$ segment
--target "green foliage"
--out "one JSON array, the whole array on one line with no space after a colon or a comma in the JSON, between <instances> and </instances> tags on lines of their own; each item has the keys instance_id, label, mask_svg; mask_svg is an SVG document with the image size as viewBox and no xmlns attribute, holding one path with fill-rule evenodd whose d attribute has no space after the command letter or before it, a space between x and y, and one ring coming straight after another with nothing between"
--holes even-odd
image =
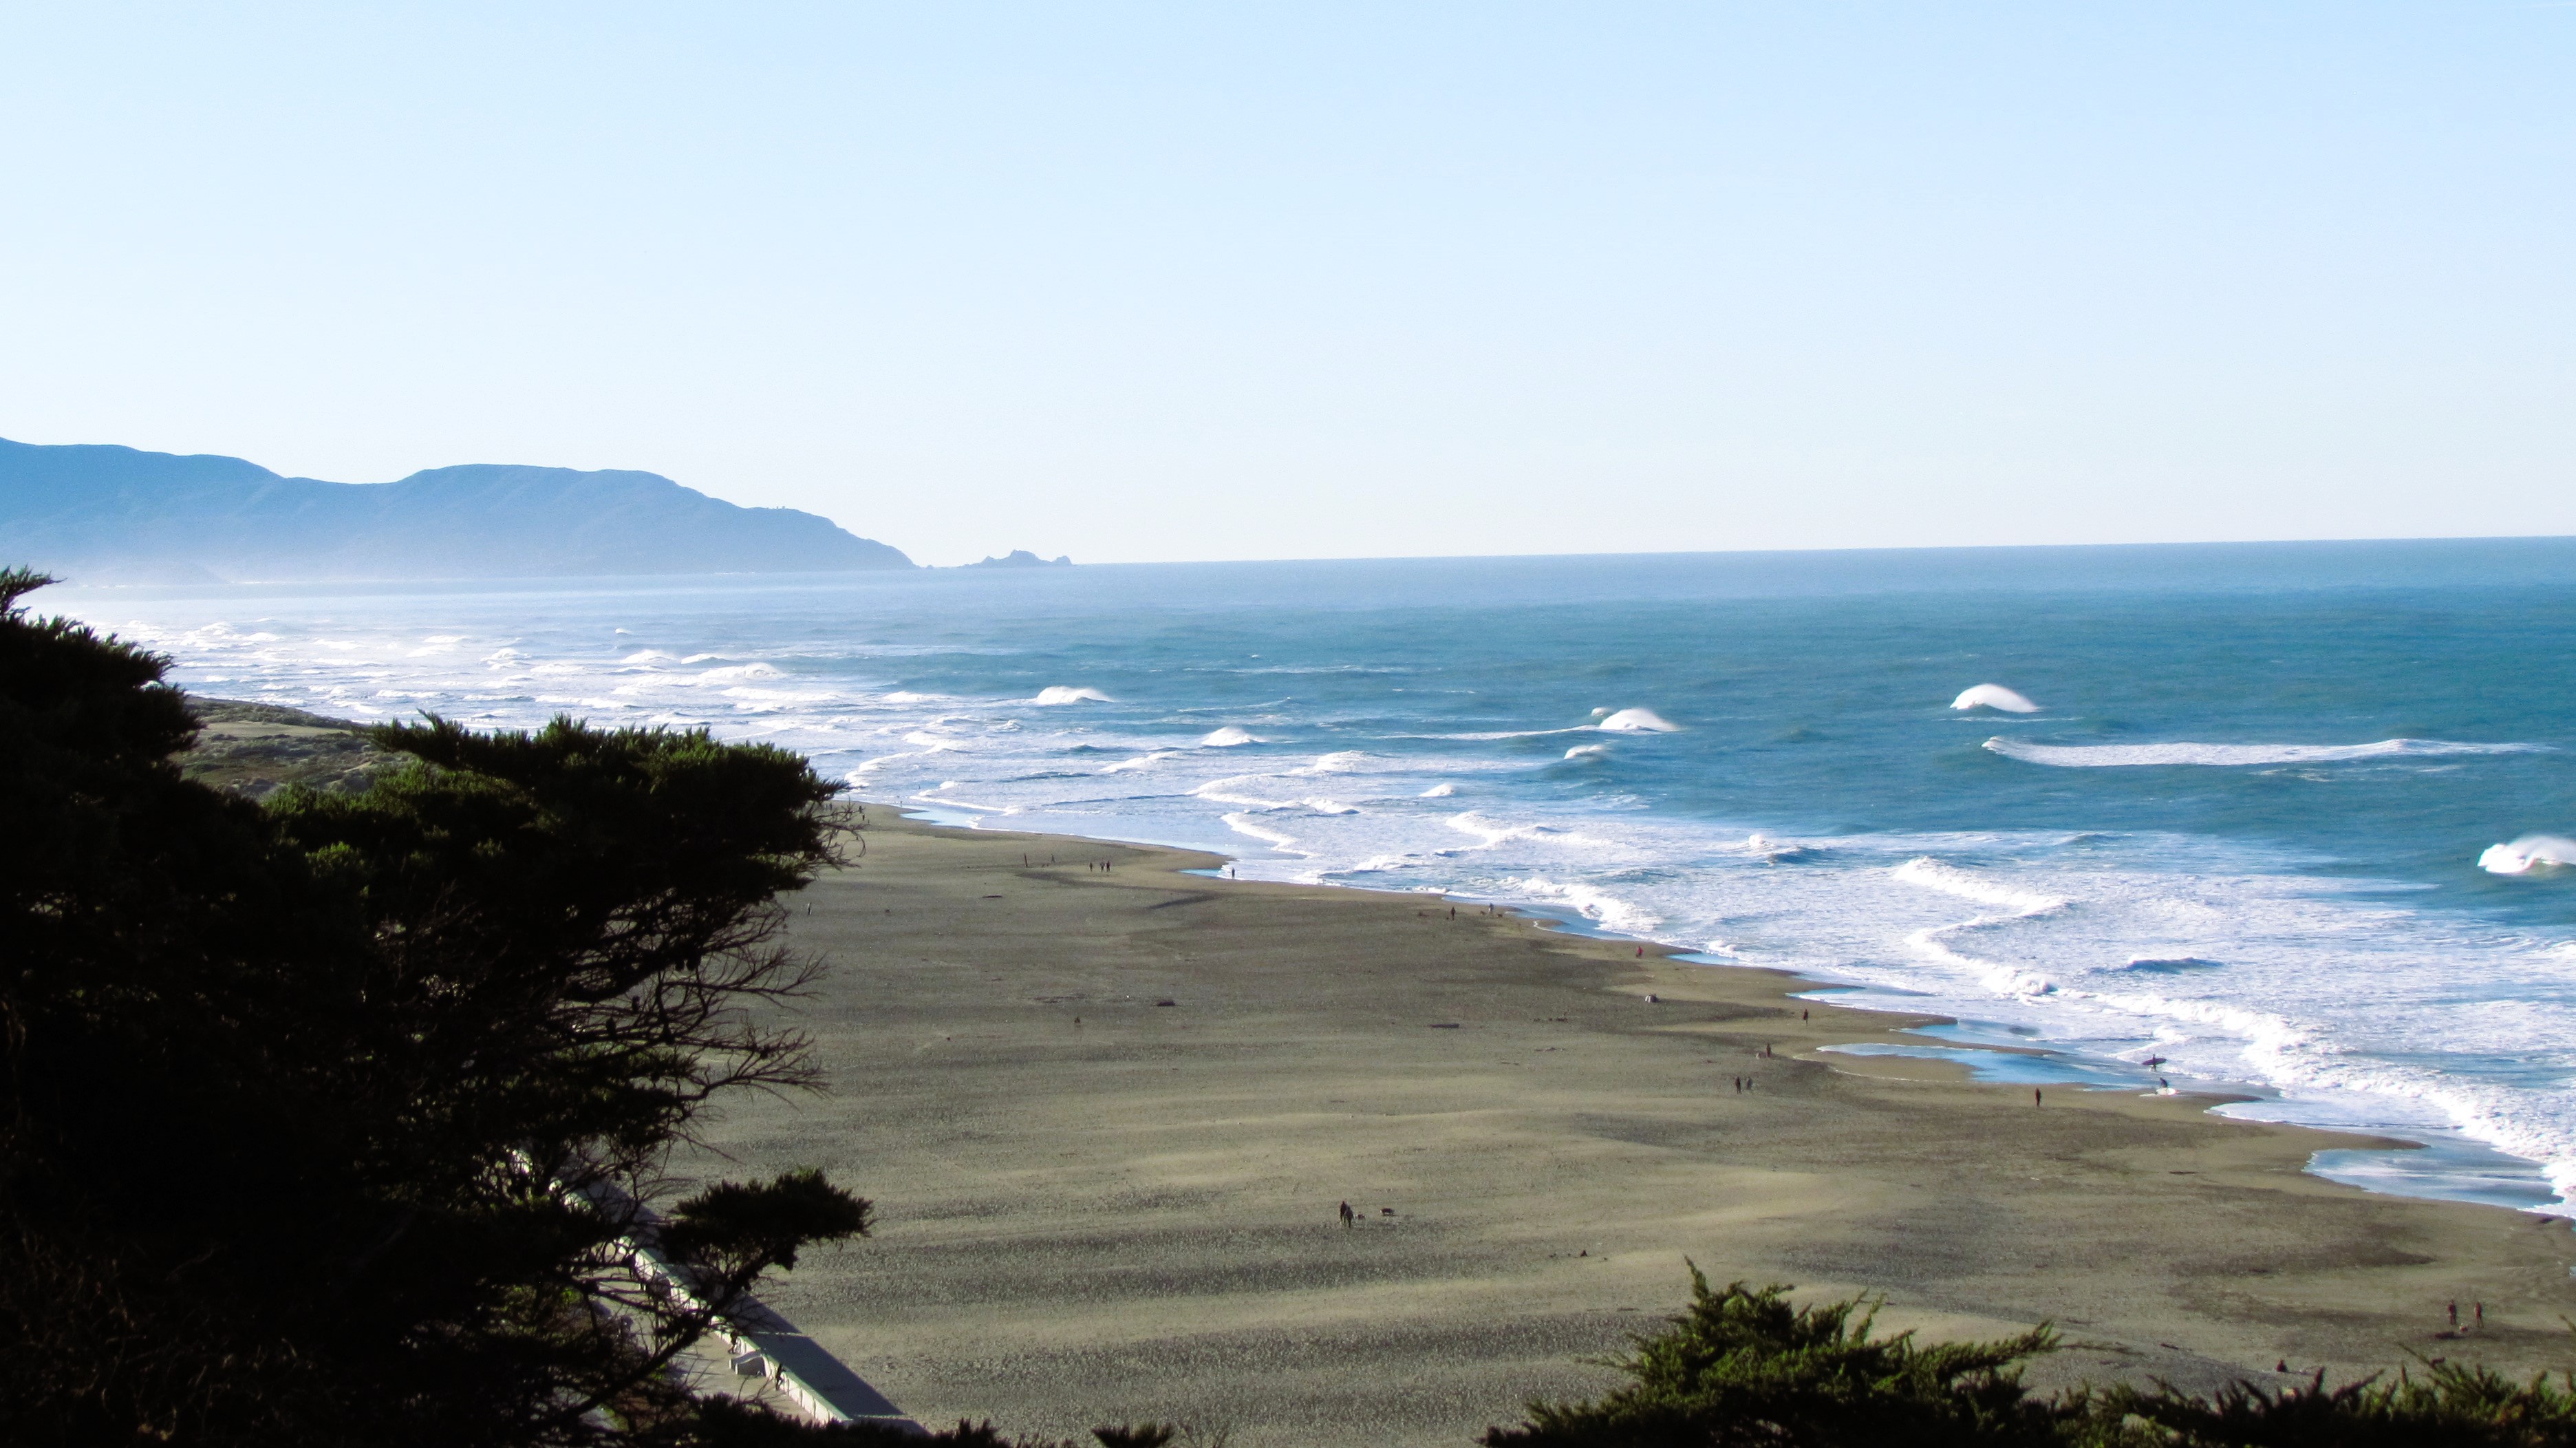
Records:
<instances>
[{"instance_id":1,"label":"green foliage","mask_svg":"<svg viewBox=\"0 0 2576 1448\"><path fill-rule=\"evenodd\" d=\"M1996 1342L1917 1345L1911 1333L1877 1337L1864 1301L1793 1307L1783 1285L1752 1289L1740 1282L1715 1291L1694 1265L1692 1304L1667 1332L1637 1339L1633 1353L1616 1364L1634 1381L1593 1403L1533 1403L1525 1426L1488 1432L1487 1445L1542 1445L1546 1448L1591 1448L1595 1445L1684 1445L2049 1444L2057 1441L2049 1412L2026 1397L2014 1365L2056 1345L2047 1328Z\"/></svg>"},{"instance_id":2,"label":"green foliage","mask_svg":"<svg viewBox=\"0 0 2576 1448\"><path fill-rule=\"evenodd\" d=\"M2275 1391L2250 1383L2235 1384L2207 1400L2163 1387L2154 1392L2116 1388L2089 1402L2094 1437L2083 1442L2175 1444L2182 1448L2508 1448L2576 1448L2576 1376L2515 1383L2479 1366L2430 1364L2422 1377L2406 1372L2393 1380L2369 1379L2336 1388L2326 1388L2322 1371L2307 1383ZM2138 1434L2126 1440L2108 1436L2120 1421Z\"/></svg>"},{"instance_id":3,"label":"green foliage","mask_svg":"<svg viewBox=\"0 0 2576 1448\"><path fill-rule=\"evenodd\" d=\"M765 1184L721 1183L679 1205L674 1221L661 1230L659 1246L665 1254L698 1270L701 1275L729 1275L751 1263L793 1269L798 1248L806 1242L840 1240L864 1234L869 1224L869 1205L831 1186L817 1170L791 1172Z\"/></svg>"},{"instance_id":4,"label":"green foliage","mask_svg":"<svg viewBox=\"0 0 2576 1448\"><path fill-rule=\"evenodd\" d=\"M831 787L792 754L720 744L703 732L599 731L562 719L535 733L478 735L440 721L376 732L411 763L359 795L282 791L263 808L186 781L172 760L196 728L158 658L77 625L0 609L0 1350L0 1439L16 1444L148 1441L471 1445L682 1442L699 1409L671 1380L670 1360L805 1246L864 1233L867 1205L811 1173L702 1191L663 1225L642 1207L667 1153L722 1091L813 1082L801 1039L757 1025L746 1006L800 991L813 969L772 943L784 912L774 901L832 859ZM637 1257L641 1242L690 1273L703 1300L678 1297ZM0 574L0 602L44 580Z\"/></svg>"},{"instance_id":5,"label":"green foliage","mask_svg":"<svg viewBox=\"0 0 2576 1448\"><path fill-rule=\"evenodd\" d=\"M2480 1368L2433 1363L2425 1372L2328 1388L2322 1372L2306 1383L2277 1389L2242 1382L2206 1398L2160 1384L2151 1391L2123 1385L2036 1398L2021 1387L2018 1365L2058 1346L2049 1327L1990 1342L1918 1344L1910 1333L1876 1338L1863 1298L1797 1308L1783 1286L1712 1288L1694 1266L1692 1306L1664 1332L1635 1339L1635 1351L1615 1363L1632 1381L1590 1403L1531 1403L1523 1426L1489 1430L1484 1443L1555 1448L1870 1448L1952 1448L1956 1445L2071 1448L2576 1448L2576 1376L2516 1383Z\"/></svg>"}]
</instances>

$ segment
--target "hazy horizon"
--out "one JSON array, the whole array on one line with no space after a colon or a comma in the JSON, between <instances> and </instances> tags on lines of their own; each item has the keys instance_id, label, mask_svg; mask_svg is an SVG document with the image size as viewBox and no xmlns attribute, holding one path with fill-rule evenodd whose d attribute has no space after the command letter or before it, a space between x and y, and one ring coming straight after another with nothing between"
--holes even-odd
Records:
<instances>
[{"instance_id":1,"label":"hazy horizon","mask_svg":"<svg viewBox=\"0 0 2576 1448\"><path fill-rule=\"evenodd\" d=\"M371 482L466 462L647 470L737 504L802 508L939 565L1019 548L1093 562L2576 535L2568 390L2576 378L2574 6L1721 7L1305 7L1277 13L779 6L711 15L670 7L341 9L289 4L229 15L154 5L15 12L0 22L0 176L28 222L1 234L0 437L240 456L284 475Z\"/></svg>"}]
</instances>

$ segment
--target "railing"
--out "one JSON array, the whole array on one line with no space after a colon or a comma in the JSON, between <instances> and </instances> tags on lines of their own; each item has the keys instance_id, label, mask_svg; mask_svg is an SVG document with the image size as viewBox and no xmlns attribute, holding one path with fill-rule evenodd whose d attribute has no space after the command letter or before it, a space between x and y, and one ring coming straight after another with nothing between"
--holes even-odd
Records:
<instances>
[{"instance_id":1,"label":"railing","mask_svg":"<svg viewBox=\"0 0 2576 1448\"><path fill-rule=\"evenodd\" d=\"M761 1377L803 1415L816 1422L871 1422L926 1436L925 1430L870 1384L775 1310L747 1294L736 1303L728 1321L716 1320L709 1332L725 1345L734 1374L739 1378ZM620 1240L638 1266L702 1309L707 1304L691 1271L666 1257L636 1234ZM659 1223L657 1215L612 1184L598 1183L586 1192L600 1209L647 1230Z\"/></svg>"}]
</instances>

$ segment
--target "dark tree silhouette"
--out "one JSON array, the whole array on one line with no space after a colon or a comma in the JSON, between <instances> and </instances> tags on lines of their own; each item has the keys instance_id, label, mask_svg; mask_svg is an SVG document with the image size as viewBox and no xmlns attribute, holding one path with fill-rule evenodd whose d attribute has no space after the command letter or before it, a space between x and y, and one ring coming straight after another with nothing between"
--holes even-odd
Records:
<instances>
[{"instance_id":1,"label":"dark tree silhouette","mask_svg":"<svg viewBox=\"0 0 2576 1448\"><path fill-rule=\"evenodd\" d=\"M741 1435L741 1413L708 1414L665 1369L767 1271L792 1266L802 1248L864 1233L868 1205L811 1173L711 1188L651 1218L662 1165L711 1099L728 1090L814 1085L802 1039L757 1025L745 1007L799 992L816 969L776 946L777 900L834 859L835 791L794 754L665 730L600 731L563 719L532 733L476 734L437 720L374 732L408 764L360 795L283 791L261 807L185 781L174 762L196 728L157 657L71 622L28 617L16 601L48 578L0 573L0 1438L13 1443L679 1444ZM674 1293L639 1243L695 1282L697 1294Z\"/></svg>"}]
</instances>

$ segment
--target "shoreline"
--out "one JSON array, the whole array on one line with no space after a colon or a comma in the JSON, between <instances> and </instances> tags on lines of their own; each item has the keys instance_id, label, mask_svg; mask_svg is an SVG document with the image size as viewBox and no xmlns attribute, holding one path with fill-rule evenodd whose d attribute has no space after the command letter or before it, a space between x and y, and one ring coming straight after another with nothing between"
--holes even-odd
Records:
<instances>
[{"instance_id":1,"label":"shoreline","mask_svg":"<svg viewBox=\"0 0 2576 1448\"><path fill-rule=\"evenodd\" d=\"M2425 1140L2396 1130L2330 1125L2289 1115L2226 1114L2225 1107L2290 1101L2284 1093L2252 1083L2202 1080L2195 1086L2172 1088L2173 1097L2197 1099L2217 1119L2298 1127L2336 1139L2319 1152L2377 1155L2387 1169L2375 1170L2370 1162L2341 1163L2332 1175L2311 1163L2305 1169L2316 1176L2378 1195L2481 1206L2576 1221L2576 1198L2517 1205L2457 1184L2445 1191L2438 1177L2427 1183L2402 1158L2424 1152L2429 1160L2466 1155L2454 1172L2472 1170L2481 1155L2515 1164L2541 1192L2551 1190L2542 1164L2464 1135L2445 1141ZM1572 935L1643 946L1664 956L1712 968L1769 972L1805 985L1786 994L1847 993L1887 1004L1834 1003L1841 1009L1916 1020L1902 1032L1949 1026L1963 1029L1962 1043L1951 1047L1929 1039L1887 1042L1879 1057L1911 1057L1929 1065L1950 1064L1965 1078L1991 1085L1973 1056L2013 1054L2073 1064L2061 1079L2023 1080L2018 1084L2081 1090L2123 1089L2116 1085L2086 1084L2087 1068L2123 1068L2151 1077L2155 1072L2115 1057L2095 1057L2059 1046L2014 1044L1966 1037L1965 1031L1991 1024L1945 1014L1908 1011L1883 990L1782 968L1728 960L1602 927L1570 908L1502 900L1443 890L1436 898L1490 903ZM1206 847L1165 841L988 829L970 821L996 817L961 809L887 799L863 799L859 803L890 811L910 823L989 834L1010 834L1205 854L1227 866L1240 859ZM1335 882L1259 882L1411 898L1433 898L1430 892L1389 891Z\"/></svg>"},{"instance_id":2,"label":"shoreline","mask_svg":"<svg viewBox=\"0 0 2576 1448\"><path fill-rule=\"evenodd\" d=\"M733 1106L683 1176L820 1166L878 1204L882 1227L869 1243L810 1259L781 1283L775 1305L920 1421L988 1414L1013 1432L1077 1433L1093 1423L1153 1417L1232 1427L1246 1443L1465 1443L1533 1396L1597 1393L1613 1379L1584 1362L1679 1309L1693 1260L1713 1278L1796 1283L1802 1300L1877 1293L1889 1328L1990 1337L2052 1319L2077 1346L2033 1366L2032 1383L2163 1378L2190 1389L2325 1367L2335 1381L2452 1353L2519 1375L2568 1365L2576 1244L2565 1221L2477 1205L2366 1193L2306 1171L2311 1153L2375 1139L2208 1115L2211 1096L2027 1090L1972 1082L1956 1063L1822 1052L1934 1021L1801 998L1814 981L1758 965L1717 972L1650 945L1587 937L1414 894L1207 878L1223 857L1195 851L891 820L876 803L865 855L800 896L790 942L830 959L835 973L796 1016L836 1084L832 1095ZM2465 1340L2444 1326L2448 1302L2484 1308L2485 1331Z\"/></svg>"}]
</instances>

